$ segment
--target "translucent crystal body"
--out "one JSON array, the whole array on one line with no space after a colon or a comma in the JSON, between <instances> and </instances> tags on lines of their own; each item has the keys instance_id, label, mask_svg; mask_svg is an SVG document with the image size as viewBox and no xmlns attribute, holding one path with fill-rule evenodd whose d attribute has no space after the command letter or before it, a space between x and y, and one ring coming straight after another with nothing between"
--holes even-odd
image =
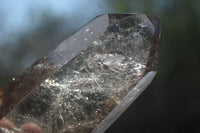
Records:
<instances>
[{"instance_id":1,"label":"translucent crystal body","mask_svg":"<svg viewBox=\"0 0 200 133\"><path fill-rule=\"evenodd\" d=\"M150 17L145 15L131 14L110 14L100 16L95 19L61 44L58 48L48 55L44 57L38 62L31 66L37 73L41 72L42 75L45 68L44 76L38 77L41 81L34 84L35 86L31 94L26 97L7 117L19 125L29 122L34 122L38 124L43 128L45 132L76 133L88 133L95 129L117 105L119 105L122 100L147 73L156 70L157 56L158 34L159 30L152 21L158 18ZM136 92L141 90L133 90ZM51 74L45 74L49 72Z\"/></svg>"}]
</instances>

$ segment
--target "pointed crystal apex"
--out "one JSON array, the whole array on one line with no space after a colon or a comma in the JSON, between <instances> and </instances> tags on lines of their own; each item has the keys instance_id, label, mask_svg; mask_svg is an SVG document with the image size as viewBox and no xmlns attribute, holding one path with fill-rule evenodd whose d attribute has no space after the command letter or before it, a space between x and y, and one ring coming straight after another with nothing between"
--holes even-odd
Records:
<instances>
[{"instance_id":1,"label":"pointed crystal apex","mask_svg":"<svg viewBox=\"0 0 200 133\"><path fill-rule=\"evenodd\" d=\"M112 123L139 95L149 84L155 75L157 66L158 52L158 47L160 32L160 24L158 17L148 16L141 14L106 14L97 17L64 41L53 51L39 60L31 66L24 72L0 90L0 117L2 118L8 113L7 117L19 125L28 122L33 122L38 124L43 128L45 132L53 132L74 133L81 132L85 133L94 132L104 132Z\"/></svg>"}]
</instances>

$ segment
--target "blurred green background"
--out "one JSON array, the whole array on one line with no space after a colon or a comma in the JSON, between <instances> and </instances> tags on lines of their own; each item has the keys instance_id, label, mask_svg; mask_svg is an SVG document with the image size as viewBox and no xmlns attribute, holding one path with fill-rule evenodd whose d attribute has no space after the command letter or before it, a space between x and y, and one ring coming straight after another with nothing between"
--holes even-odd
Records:
<instances>
[{"instance_id":1,"label":"blurred green background","mask_svg":"<svg viewBox=\"0 0 200 133\"><path fill-rule=\"evenodd\" d=\"M20 73L39 58L55 48L62 40L85 24L90 20L96 16L103 13L141 13L160 16L162 31L159 53L159 66L158 73L152 83L128 110L108 129L106 133L147 133L151 132L174 133L184 133L189 132L196 133L200 133L200 53L200 0L194 0L144 0L70 0L62 1L44 0L46 1L38 0L33 1L21 0L17 1L11 0L0 0L0 88L11 80L15 76Z\"/></svg>"}]
</instances>

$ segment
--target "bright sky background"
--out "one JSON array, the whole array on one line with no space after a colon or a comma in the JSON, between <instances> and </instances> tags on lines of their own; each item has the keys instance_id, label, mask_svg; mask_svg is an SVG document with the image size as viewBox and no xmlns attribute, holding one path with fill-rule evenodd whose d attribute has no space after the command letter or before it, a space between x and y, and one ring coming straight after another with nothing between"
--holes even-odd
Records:
<instances>
[{"instance_id":1,"label":"bright sky background","mask_svg":"<svg viewBox=\"0 0 200 133\"><path fill-rule=\"evenodd\" d=\"M37 25L41 16L40 16L43 11L48 11L56 15L57 16L67 16L67 18L70 18L69 23L77 23L82 25L86 23L87 21L100 14L103 13L109 12L109 10L105 1L103 0L0 0L0 16L2 20L0 20L0 45L2 45L4 41L8 39L8 37L13 36L19 32L19 31L24 32L30 30L36 25ZM30 15L30 11L32 11L31 13Z\"/></svg>"}]
</instances>

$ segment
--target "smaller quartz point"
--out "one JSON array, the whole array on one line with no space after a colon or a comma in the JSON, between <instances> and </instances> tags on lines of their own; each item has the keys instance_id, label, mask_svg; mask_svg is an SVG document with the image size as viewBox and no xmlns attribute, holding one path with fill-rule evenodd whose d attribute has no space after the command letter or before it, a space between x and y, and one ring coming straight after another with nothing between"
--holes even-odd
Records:
<instances>
[{"instance_id":1,"label":"smaller quartz point","mask_svg":"<svg viewBox=\"0 0 200 133\"><path fill-rule=\"evenodd\" d=\"M160 32L159 18L154 16L149 16L142 14L105 14L97 17L64 41L53 51L40 59L20 75L16 77L0 91L0 118L5 116L12 121L19 127L24 123L31 122L38 124L46 133L97 133L104 132L137 97L148 85L156 74L158 53L158 47Z\"/></svg>"}]
</instances>

